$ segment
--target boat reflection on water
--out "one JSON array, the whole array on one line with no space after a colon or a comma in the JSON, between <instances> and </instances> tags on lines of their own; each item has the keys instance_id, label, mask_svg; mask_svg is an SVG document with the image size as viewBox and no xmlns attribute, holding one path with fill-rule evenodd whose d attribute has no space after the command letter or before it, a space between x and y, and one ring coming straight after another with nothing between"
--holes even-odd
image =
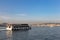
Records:
<instances>
[{"instance_id":1,"label":"boat reflection on water","mask_svg":"<svg viewBox=\"0 0 60 40\"><path fill-rule=\"evenodd\" d=\"M28 37L29 31L6 31L6 38L7 36L6 40L28 40Z\"/></svg>"},{"instance_id":2,"label":"boat reflection on water","mask_svg":"<svg viewBox=\"0 0 60 40\"><path fill-rule=\"evenodd\" d=\"M12 31L6 31L6 38L7 36L6 40L12 40Z\"/></svg>"},{"instance_id":3,"label":"boat reflection on water","mask_svg":"<svg viewBox=\"0 0 60 40\"><path fill-rule=\"evenodd\" d=\"M12 36L13 40L28 40L29 32L30 31L13 31L12 34L13 38Z\"/></svg>"}]
</instances>

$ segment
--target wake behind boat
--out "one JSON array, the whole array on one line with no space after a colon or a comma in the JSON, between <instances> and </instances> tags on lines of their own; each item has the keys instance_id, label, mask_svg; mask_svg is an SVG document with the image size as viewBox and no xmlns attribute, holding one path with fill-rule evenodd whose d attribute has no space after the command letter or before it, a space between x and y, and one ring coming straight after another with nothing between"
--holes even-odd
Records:
<instances>
[{"instance_id":1,"label":"wake behind boat","mask_svg":"<svg viewBox=\"0 0 60 40\"><path fill-rule=\"evenodd\" d=\"M0 27L0 32L2 30L6 30L6 27Z\"/></svg>"}]
</instances>

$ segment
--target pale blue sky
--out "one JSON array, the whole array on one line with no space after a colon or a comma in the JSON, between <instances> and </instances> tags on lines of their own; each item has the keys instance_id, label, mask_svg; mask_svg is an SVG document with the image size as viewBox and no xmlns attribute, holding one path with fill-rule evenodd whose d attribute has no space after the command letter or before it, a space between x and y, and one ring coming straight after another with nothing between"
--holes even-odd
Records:
<instances>
[{"instance_id":1,"label":"pale blue sky","mask_svg":"<svg viewBox=\"0 0 60 40\"><path fill-rule=\"evenodd\" d=\"M24 20L29 21L33 21L31 20L36 21L44 21L48 20L49 21L60 20L60 0L0 0L0 20L5 21L22 21L22 20L26 21Z\"/></svg>"}]
</instances>

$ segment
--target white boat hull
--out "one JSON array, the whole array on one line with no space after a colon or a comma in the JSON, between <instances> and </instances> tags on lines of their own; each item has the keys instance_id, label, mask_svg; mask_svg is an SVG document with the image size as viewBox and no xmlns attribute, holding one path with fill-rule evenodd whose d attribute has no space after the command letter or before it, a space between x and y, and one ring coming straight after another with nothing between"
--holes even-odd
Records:
<instances>
[{"instance_id":1,"label":"white boat hull","mask_svg":"<svg viewBox=\"0 0 60 40\"><path fill-rule=\"evenodd\" d=\"M5 29L8 30L12 30L12 26L9 27L9 26Z\"/></svg>"},{"instance_id":2,"label":"white boat hull","mask_svg":"<svg viewBox=\"0 0 60 40\"><path fill-rule=\"evenodd\" d=\"M12 30L12 28L6 28L6 30Z\"/></svg>"}]
</instances>

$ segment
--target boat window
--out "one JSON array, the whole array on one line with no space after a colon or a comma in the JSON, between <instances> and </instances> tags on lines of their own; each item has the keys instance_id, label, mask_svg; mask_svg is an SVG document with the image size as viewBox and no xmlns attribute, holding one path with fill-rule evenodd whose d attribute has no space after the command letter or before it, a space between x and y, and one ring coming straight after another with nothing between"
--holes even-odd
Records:
<instances>
[{"instance_id":1,"label":"boat window","mask_svg":"<svg viewBox=\"0 0 60 40\"><path fill-rule=\"evenodd\" d=\"M10 25L9 28L11 28Z\"/></svg>"}]
</instances>

